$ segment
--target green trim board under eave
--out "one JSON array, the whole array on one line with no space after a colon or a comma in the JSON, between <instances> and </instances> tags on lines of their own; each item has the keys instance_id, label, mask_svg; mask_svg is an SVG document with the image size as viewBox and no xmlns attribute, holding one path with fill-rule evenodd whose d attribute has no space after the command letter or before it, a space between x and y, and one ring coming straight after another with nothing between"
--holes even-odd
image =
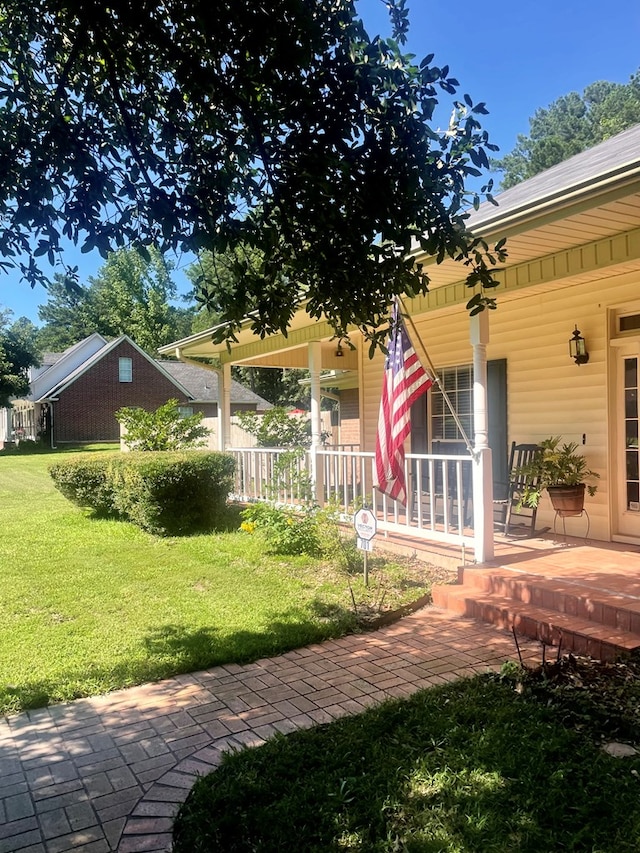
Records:
<instances>
[{"instance_id":1,"label":"green trim board under eave","mask_svg":"<svg viewBox=\"0 0 640 853\"><path fill-rule=\"evenodd\" d=\"M620 264L640 261L640 227L630 231L521 263L497 272L495 277L499 282L495 294L521 290L530 287L558 282L571 277L605 270ZM468 302L473 293L464 280L434 288L427 294L407 301L412 314L417 315Z\"/></svg>"},{"instance_id":2,"label":"green trim board under eave","mask_svg":"<svg viewBox=\"0 0 640 853\"><path fill-rule=\"evenodd\" d=\"M226 349L218 354L219 359L221 364L228 363L239 363L247 359L275 353L281 350L286 350L307 344L311 342L334 337L335 333L327 321L312 321L311 325L291 331L286 337L282 334L273 335L245 344L233 346L231 353ZM183 348L188 352L188 347Z\"/></svg>"}]
</instances>

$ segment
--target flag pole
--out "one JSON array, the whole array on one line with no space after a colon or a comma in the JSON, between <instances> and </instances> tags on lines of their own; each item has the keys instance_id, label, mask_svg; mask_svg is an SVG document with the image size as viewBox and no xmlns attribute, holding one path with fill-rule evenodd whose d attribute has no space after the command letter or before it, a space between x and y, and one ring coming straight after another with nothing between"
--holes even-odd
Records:
<instances>
[{"instance_id":1,"label":"flag pole","mask_svg":"<svg viewBox=\"0 0 640 853\"><path fill-rule=\"evenodd\" d=\"M438 374L418 332L412 317L407 311L402 296L400 294L396 297L400 304L402 317L406 316L409 322L414 335L414 339L419 345L430 372L439 389L464 441L468 451L475 461L477 456L472 443L467 435L458 415L453 406L447 393L442 384Z\"/></svg>"},{"instance_id":2,"label":"flag pole","mask_svg":"<svg viewBox=\"0 0 640 853\"><path fill-rule=\"evenodd\" d=\"M406 487L404 443L411 433L411 407L433 383L433 379L423 365L411 341L401 316L399 303L394 301L387 356L385 361L376 440L375 462L372 482L382 493L406 506Z\"/></svg>"}]
</instances>

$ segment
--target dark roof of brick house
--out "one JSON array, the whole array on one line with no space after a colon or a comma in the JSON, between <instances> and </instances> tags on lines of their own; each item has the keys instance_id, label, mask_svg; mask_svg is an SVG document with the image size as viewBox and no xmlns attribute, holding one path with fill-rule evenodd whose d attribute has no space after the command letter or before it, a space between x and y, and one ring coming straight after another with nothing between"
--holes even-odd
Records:
<instances>
[{"instance_id":1,"label":"dark roof of brick house","mask_svg":"<svg viewBox=\"0 0 640 853\"><path fill-rule=\"evenodd\" d=\"M169 360L151 359L141 350L139 351L157 365L160 371L166 374L197 403L218 403L218 377L215 372L198 366ZM47 396L59 391L80 375L92 364L97 362L109 351L123 340L127 340L139 349L126 335L108 343L92 355L82 364L72 369L63 377L59 377L54 386L47 390ZM232 379L231 388L231 404L253 406L258 411L264 411L271 408L271 404L240 383ZM42 357L42 368L47 369L78 348L86 338L60 353L54 352L45 352Z\"/></svg>"},{"instance_id":2,"label":"dark roof of brick house","mask_svg":"<svg viewBox=\"0 0 640 853\"><path fill-rule=\"evenodd\" d=\"M195 402L218 402L218 376L216 372L197 366L176 361L158 360L162 368L188 390ZM232 380L231 387L231 403L236 404L255 405L257 411L263 411L272 407L270 403L237 381Z\"/></svg>"}]
</instances>

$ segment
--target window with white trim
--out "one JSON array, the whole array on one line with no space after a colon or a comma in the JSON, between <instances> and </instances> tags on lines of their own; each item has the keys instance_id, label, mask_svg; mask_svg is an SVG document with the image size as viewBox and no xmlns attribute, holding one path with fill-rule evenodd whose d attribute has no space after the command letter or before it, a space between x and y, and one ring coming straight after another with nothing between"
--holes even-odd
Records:
<instances>
[{"instance_id":1,"label":"window with white trim","mask_svg":"<svg viewBox=\"0 0 640 853\"><path fill-rule=\"evenodd\" d=\"M473 365L463 365L448 368L444 368L439 371L440 381L469 438L473 436ZM429 391L430 396L431 436L432 441L444 441L459 442L462 438L455 420L445 401L442 393L436 383Z\"/></svg>"},{"instance_id":2,"label":"window with white trim","mask_svg":"<svg viewBox=\"0 0 640 853\"><path fill-rule=\"evenodd\" d=\"M128 382L132 382L132 359L127 357L119 357L119 382L124 383Z\"/></svg>"},{"instance_id":3,"label":"window with white trim","mask_svg":"<svg viewBox=\"0 0 640 853\"><path fill-rule=\"evenodd\" d=\"M626 488L626 511L640 512L640 461L639 438L640 413L638 402L638 396L640 387L639 366L639 358L635 357L624 358L624 390L625 412L625 448Z\"/></svg>"}]
</instances>

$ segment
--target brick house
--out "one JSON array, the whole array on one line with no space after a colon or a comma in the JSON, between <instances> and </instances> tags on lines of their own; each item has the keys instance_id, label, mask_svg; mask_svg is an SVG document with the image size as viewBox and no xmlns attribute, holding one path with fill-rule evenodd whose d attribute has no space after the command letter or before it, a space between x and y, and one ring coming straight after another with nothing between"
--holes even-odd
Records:
<instances>
[{"instance_id":1,"label":"brick house","mask_svg":"<svg viewBox=\"0 0 640 853\"><path fill-rule=\"evenodd\" d=\"M123 406L137 406L152 411L170 399L177 399L186 414L199 412L209 419L217 417L218 382L216 373L200 367L153 359L125 335L109 342L97 332L61 353L45 353L41 367L31 369L31 390L28 398L13 401L13 435L32 438L44 434L53 446L68 443L120 441L120 427L114 413ZM266 401L236 382L232 382L231 393L232 410L262 411L270 406Z\"/></svg>"}]
</instances>

